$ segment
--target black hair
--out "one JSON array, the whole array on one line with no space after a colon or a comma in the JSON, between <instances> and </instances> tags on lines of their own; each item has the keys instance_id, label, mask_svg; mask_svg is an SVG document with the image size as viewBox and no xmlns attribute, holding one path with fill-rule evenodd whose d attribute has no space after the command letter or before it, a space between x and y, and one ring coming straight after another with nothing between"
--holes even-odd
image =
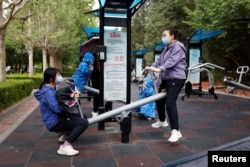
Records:
<instances>
[{"instance_id":1,"label":"black hair","mask_svg":"<svg viewBox=\"0 0 250 167\"><path fill-rule=\"evenodd\" d=\"M47 84L51 82L53 83L55 82L57 73L61 71L59 69L52 67L48 67L50 68L47 68L44 72L43 80L41 84L40 83L40 88L38 89L41 89L44 84Z\"/></svg>"},{"instance_id":2,"label":"black hair","mask_svg":"<svg viewBox=\"0 0 250 167\"><path fill-rule=\"evenodd\" d=\"M174 39L176 40L180 37L180 33L178 29L170 28L165 28L164 32L165 31L169 31L170 36L171 35L174 35Z\"/></svg>"}]
</instances>

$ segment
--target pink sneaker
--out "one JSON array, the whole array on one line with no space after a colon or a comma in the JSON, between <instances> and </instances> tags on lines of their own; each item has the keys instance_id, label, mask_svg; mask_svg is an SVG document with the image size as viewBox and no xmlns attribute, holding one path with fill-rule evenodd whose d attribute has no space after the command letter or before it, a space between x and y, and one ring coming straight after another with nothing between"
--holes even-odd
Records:
<instances>
[{"instance_id":1,"label":"pink sneaker","mask_svg":"<svg viewBox=\"0 0 250 167\"><path fill-rule=\"evenodd\" d=\"M72 107L76 105L78 103L74 100L69 100L65 102L66 105L71 108Z\"/></svg>"}]
</instances>

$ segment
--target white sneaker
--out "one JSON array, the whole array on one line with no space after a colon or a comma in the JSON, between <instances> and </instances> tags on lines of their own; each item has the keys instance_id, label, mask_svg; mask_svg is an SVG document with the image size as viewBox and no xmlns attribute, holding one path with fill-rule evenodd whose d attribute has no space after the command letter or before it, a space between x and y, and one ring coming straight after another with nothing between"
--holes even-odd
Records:
<instances>
[{"instance_id":1,"label":"white sneaker","mask_svg":"<svg viewBox=\"0 0 250 167\"><path fill-rule=\"evenodd\" d=\"M79 154L79 151L74 149L71 145L64 146L64 148L61 144L60 147L57 151L58 154L63 155L73 156Z\"/></svg>"},{"instance_id":2,"label":"white sneaker","mask_svg":"<svg viewBox=\"0 0 250 167\"><path fill-rule=\"evenodd\" d=\"M167 121L166 120L163 122L162 123L159 119L158 121L152 124L151 126L154 128L158 128L162 126L163 127L167 127L168 125Z\"/></svg>"},{"instance_id":3,"label":"white sneaker","mask_svg":"<svg viewBox=\"0 0 250 167\"><path fill-rule=\"evenodd\" d=\"M93 112L92 110L92 116L93 118L97 116L98 116L98 112Z\"/></svg>"},{"instance_id":4,"label":"white sneaker","mask_svg":"<svg viewBox=\"0 0 250 167\"><path fill-rule=\"evenodd\" d=\"M65 141L67 137L68 136L64 134L64 135L59 136L58 141L61 143L65 142Z\"/></svg>"},{"instance_id":5,"label":"white sneaker","mask_svg":"<svg viewBox=\"0 0 250 167\"><path fill-rule=\"evenodd\" d=\"M171 133L171 135L168 140L170 142L177 142L182 136L181 132L176 130L177 129L173 129Z\"/></svg>"}]
</instances>

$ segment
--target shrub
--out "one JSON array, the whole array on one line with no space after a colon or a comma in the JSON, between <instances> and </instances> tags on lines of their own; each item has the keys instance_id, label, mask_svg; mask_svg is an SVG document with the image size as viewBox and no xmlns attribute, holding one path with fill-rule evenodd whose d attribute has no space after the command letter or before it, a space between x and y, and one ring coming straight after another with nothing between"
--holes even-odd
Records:
<instances>
[{"instance_id":1,"label":"shrub","mask_svg":"<svg viewBox=\"0 0 250 167\"><path fill-rule=\"evenodd\" d=\"M31 79L22 79L24 80L17 79L19 80L14 79L10 79L0 83L0 93L1 91L0 97L1 101L0 106L0 111L12 105L22 99L30 95L30 94L34 88L34 81Z\"/></svg>"}]
</instances>

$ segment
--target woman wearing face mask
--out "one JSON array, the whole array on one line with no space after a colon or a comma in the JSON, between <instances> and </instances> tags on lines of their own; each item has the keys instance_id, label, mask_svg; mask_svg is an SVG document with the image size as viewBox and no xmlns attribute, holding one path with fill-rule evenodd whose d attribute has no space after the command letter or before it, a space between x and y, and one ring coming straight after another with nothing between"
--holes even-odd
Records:
<instances>
[{"instance_id":1,"label":"woman wearing face mask","mask_svg":"<svg viewBox=\"0 0 250 167\"><path fill-rule=\"evenodd\" d=\"M179 31L171 28L166 28L163 32L162 37L162 41L166 46L160 56L158 60L155 61L150 67L146 67L145 69L160 73L161 83L159 92L166 88L167 94L166 98L161 99L156 102L159 120L157 122L152 124L152 128L167 127L168 125L166 118L166 114L165 110L166 108L171 130L171 135L168 140L170 142L177 142L182 136L179 127L179 122L176 101L180 92L184 85L186 78L186 72L185 74L186 66L186 59L185 55L186 49L182 43L178 41Z\"/></svg>"},{"instance_id":2,"label":"woman wearing face mask","mask_svg":"<svg viewBox=\"0 0 250 167\"><path fill-rule=\"evenodd\" d=\"M67 118L62 110L56 97L56 85L62 83L63 79L58 69L49 67L44 72L44 78L42 83L38 91L34 93L35 98L39 101L40 105L40 110L42 119L47 129L52 132L68 132L67 136L64 135L59 138L63 143L57 151L58 154L71 156L79 154L79 151L74 149L71 144L87 129L89 124L87 120L75 115L71 115L67 114Z\"/></svg>"}]
</instances>

